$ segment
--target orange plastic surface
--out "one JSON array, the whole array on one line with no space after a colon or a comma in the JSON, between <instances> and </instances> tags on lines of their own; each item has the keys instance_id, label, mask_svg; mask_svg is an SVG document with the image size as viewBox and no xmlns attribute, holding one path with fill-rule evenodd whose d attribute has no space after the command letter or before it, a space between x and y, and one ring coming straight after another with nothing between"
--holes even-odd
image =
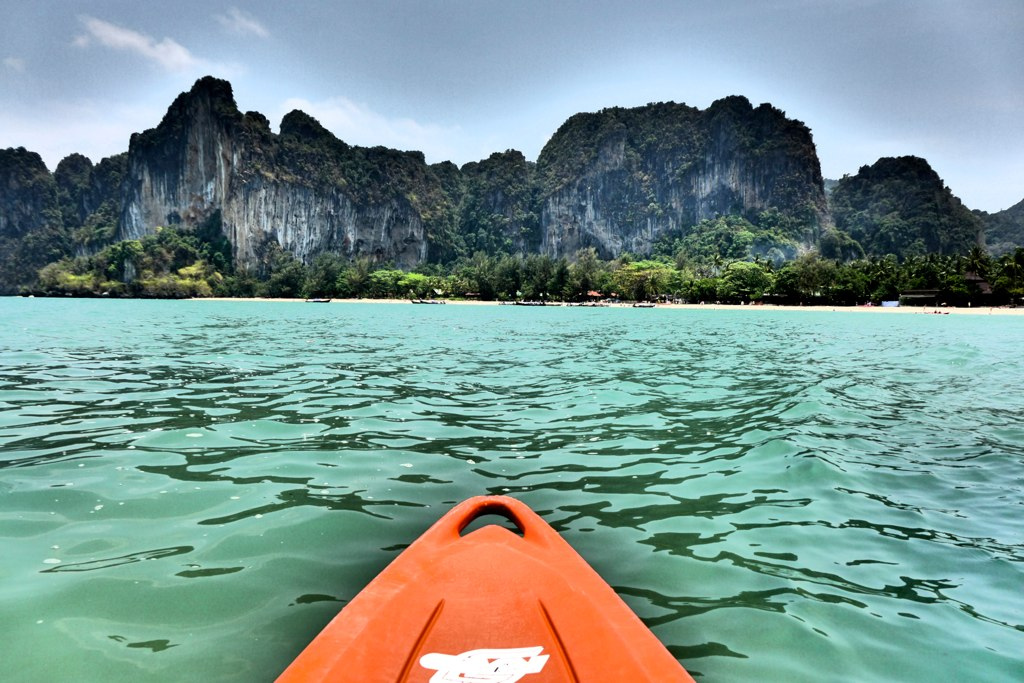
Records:
<instances>
[{"instance_id":1,"label":"orange plastic surface","mask_svg":"<svg viewBox=\"0 0 1024 683\"><path fill-rule=\"evenodd\" d=\"M364 683L459 683L650 682L665 683L694 681L613 590L542 518L516 499L495 496L471 498L453 508L394 560L326 626L277 680L281 683L304 681L350 681ZM493 523L463 535L462 531L476 518L490 513L507 517L523 535Z\"/></svg>"}]
</instances>

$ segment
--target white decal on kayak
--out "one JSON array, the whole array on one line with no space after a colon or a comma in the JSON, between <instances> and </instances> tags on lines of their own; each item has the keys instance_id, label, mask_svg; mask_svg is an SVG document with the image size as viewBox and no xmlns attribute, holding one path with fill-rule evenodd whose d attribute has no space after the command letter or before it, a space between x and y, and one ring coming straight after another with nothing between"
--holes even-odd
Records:
<instances>
[{"instance_id":1,"label":"white decal on kayak","mask_svg":"<svg viewBox=\"0 0 1024 683\"><path fill-rule=\"evenodd\" d=\"M480 649L468 651L457 655L450 655L438 653L427 653L419 659L420 666L437 671L430 679L430 683L515 683L528 674L539 673L544 667L550 655L542 654L543 646L503 649Z\"/></svg>"}]
</instances>

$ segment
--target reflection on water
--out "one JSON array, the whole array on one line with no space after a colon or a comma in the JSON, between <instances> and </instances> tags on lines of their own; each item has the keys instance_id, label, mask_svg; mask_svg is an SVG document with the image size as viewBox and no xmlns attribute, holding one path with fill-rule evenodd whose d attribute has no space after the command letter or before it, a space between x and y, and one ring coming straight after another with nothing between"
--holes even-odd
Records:
<instances>
[{"instance_id":1,"label":"reflection on water","mask_svg":"<svg viewBox=\"0 0 1024 683\"><path fill-rule=\"evenodd\" d=\"M8 609L12 679L271 680L326 621L393 557L458 500L481 493L510 494L526 501L587 558L693 673L709 680L842 680L1019 680L1024 638L1024 478L1024 398L1018 389L1024 377L1024 321L1018 318L755 312L245 303L4 300L0 338L0 534L11 555L0 595Z\"/></svg>"},{"instance_id":2,"label":"reflection on water","mask_svg":"<svg viewBox=\"0 0 1024 683\"><path fill-rule=\"evenodd\" d=\"M177 547L166 548L130 553L122 556L69 563L42 570L44 573L92 571L111 568L146 560L153 560L192 552L195 548L191 546L181 546Z\"/></svg>"}]
</instances>

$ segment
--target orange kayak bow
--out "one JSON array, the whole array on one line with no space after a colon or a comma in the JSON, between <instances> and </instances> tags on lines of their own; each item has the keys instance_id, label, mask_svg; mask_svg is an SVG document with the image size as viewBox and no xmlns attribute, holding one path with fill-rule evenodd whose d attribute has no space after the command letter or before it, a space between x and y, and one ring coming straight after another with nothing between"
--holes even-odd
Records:
<instances>
[{"instance_id":1,"label":"orange kayak bow","mask_svg":"<svg viewBox=\"0 0 1024 683\"><path fill-rule=\"evenodd\" d=\"M693 682L692 678L614 591L553 528L523 503L505 496L479 497L463 501L440 519L375 578L324 629L279 677L278 682L338 681L396 683L484 683L625 682ZM507 518L520 533L492 523L462 535L475 519L492 513Z\"/></svg>"}]
</instances>

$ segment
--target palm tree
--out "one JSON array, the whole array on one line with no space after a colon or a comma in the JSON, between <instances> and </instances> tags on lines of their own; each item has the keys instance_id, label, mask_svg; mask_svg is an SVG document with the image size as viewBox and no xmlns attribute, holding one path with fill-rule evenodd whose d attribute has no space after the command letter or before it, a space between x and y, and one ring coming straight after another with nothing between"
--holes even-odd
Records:
<instances>
[{"instance_id":1,"label":"palm tree","mask_svg":"<svg viewBox=\"0 0 1024 683\"><path fill-rule=\"evenodd\" d=\"M991 258L980 245L974 245L963 259L962 265L964 272L972 272L977 274L984 279L987 279L991 265Z\"/></svg>"},{"instance_id":2,"label":"palm tree","mask_svg":"<svg viewBox=\"0 0 1024 683\"><path fill-rule=\"evenodd\" d=\"M1011 288L1016 289L1024 287L1024 248L1019 247L1012 253L1007 253L999 261L1000 275L1006 278L1009 282Z\"/></svg>"},{"instance_id":3,"label":"palm tree","mask_svg":"<svg viewBox=\"0 0 1024 683\"><path fill-rule=\"evenodd\" d=\"M716 252L711 260L712 270L712 277L720 277L722 269L725 264L724 258L722 256L720 252Z\"/></svg>"}]
</instances>

